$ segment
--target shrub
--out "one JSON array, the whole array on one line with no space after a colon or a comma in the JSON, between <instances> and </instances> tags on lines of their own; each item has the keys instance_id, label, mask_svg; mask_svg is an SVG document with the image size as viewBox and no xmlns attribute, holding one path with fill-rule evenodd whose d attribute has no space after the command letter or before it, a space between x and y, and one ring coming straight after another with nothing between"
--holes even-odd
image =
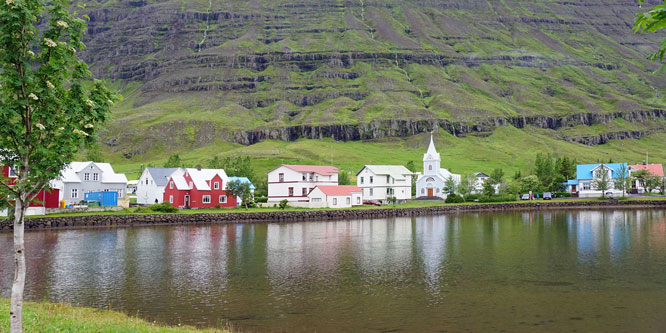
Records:
<instances>
[{"instance_id":1,"label":"shrub","mask_svg":"<svg viewBox=\"0 0 666 333\"><path fill-rule=\"evenodd\" d=\"M572 193L566 192L556 192L555 195L559 198L570 198L572 197Z\"/></svg>"},{"instance_id":2,"label":"shrub","mask_svg":"<svg viewBox=\"0 0 666 333\"><path fill-rule=\"evenodd\" d=\"M465 202L464 198L461 196L457 194L453 194L446 197L445 203L461 203Z\"/></svg>"},{"instance_id":3,"label":"shrub","mask_svg":"<svg viewBox=\"0 0 666 333\"><path fill-rule=\"evenodd\" d=\"M469 194L465 196L464 199L467 202L471 202L476 200L480 198L480 195L478 194Z\"/></svg>"},{"instance_id":4,"label":"shrub","mask_svg":"<svg viewBox=\"0 0 666 333\"><path fill-rule=\"evenodd\" d=\"M166 203L159 204L155 204L151 206L150 205L150 210L156 212L173 213L178 212L178 209L174 207L169 203L165 202Z\"/></svg>"},{"instance_id":5,"label":"shrub","mask_svg":"<svg viewBox=\"0 0 666 333\"><path fill-rule=\"evenodd\" d=\"M217 209L221 209L221 207L219 204L214 207Z\"/></svg>"},{"instance_id":6,"label":"shrub","mask_svg":"<svg viewBox=\"0 0 666 333\"><path fill-rule=\"evenodd\" d=\"M280 201L279 206L279 208L283 210L287 208L288 206L288 201L287 199L283 199L285 200Z\"/></svg>"},{"instance_id":7,"label":"shrub","mask_svg":"<svg viewBox=\"0 0 666 333\"><path fill-rule=\"evenodd\" d=\"M268 199L267 197L257 197L256 199L255 197L255 202L260 203L267 203Z\"/></svg>"},{"instance_id":8,"label":"shrub","mask_svg":"<svg viewBox=\"0 0 666 333\"><path fill-rule=\"evenodd\" d=\"M515 196L513 195L495 195L493 196L487 197L483 197L479 198L479 202L487 203L506 202L512 202L517 200Z\"/></svg>"},{"instance_id":9,"label":"shrub","mask_svg":"<svg viewBox=\"0 0 666 333\"><path fill-rule=\"evenodd\" d=\"M148 210L140 206L139 207L138 206L134 212L137 213L147 213L148 211Z\"/></svg>"}]
</instances>

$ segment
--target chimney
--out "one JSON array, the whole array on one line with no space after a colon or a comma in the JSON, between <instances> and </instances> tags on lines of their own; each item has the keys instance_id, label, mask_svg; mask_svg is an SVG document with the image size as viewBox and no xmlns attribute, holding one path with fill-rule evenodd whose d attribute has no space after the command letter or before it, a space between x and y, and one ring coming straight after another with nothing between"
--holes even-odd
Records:
<instances>
[{"instance_id":1,"label":"chimney","mask_svg":"<svg viewBox=\"0 0 666 333\"><path fill-rule=\"evenodd\" d=\"M199 163L197 166L196 164L196 169L199 171L203 170L202 169L201 165Z\"/></svg>"}]
</instances>

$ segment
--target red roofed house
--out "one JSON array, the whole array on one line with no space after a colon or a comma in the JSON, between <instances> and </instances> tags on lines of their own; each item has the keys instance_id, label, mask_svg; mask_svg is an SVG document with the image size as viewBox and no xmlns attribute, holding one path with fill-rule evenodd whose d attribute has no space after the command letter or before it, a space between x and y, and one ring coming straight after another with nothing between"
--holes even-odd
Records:
<instances>
[{"instance_id":1,"label":"red roofed house","mask_svg":"<svg viewBox=\"0 0 666 333\"><path fill-rule=\"evenodd\" d=\"M46 208L59 208L59 189L49 189L40 191L28 208L27 215L42 215L46 214ZM11 168L7 166L2 166L2 178L9 178L8 184L13 185L17 176ZM7 211L5 210L0 211L0 216L7 216Z\"/></svg>"},{"instance_id":2,"label":"red roofed house","mask_svg":"<svg viewBox=\"0 0 666 333\"><path fill-rule=\"evenodd\" d=\"M181 173L174 173L168 181L164 191L163 202L170 202L174 207L181 208L214 208L218 206L223 207L237 207L236 196L231 196L227 194L225 187L228 182L228 178L224 170L220 169L193 169L189 168Z\"/></svg>"},{"instance_id":3,"label":"red roofed house","mask_svg":"<svg viewBox=\"0 0 666 333\"><path fill-rule=\"evenodd\" d=\"M656 176L664 178L664 170L662 164L640 164L636 165L630 165L628 166L630 174L634 173L641 170L647 170L652 176ZM633 180L632 183L632 190L631 188L632 193L644 193L646 192L645 188L642 188L637 180Z\"/></svg>"},{"instance_id":4,"label":"red roofed house","mask_svg":"<svg viewBox=\"0 0 666 333\"><path fill-rule=\"evenodd\" d=\"M363 192L358 186L344 185L335 185L331 186L323 185L318 185L309 193L308 197L310 201L310 208L322 208L326 207L331 208L348 208L354 206L363 205Z\"/></svg>"},{"instance_id":5,"label":"red roofed house","mask_svg":"<svg viewBox=\"0 0 666 333\"><path fill-rule=\"evenodd\" d=\"M338 169L334 167L330 166L296 165L290 165L284 164L268 172L268 202L276 203L286 199L291 202L309 202L308 194L318 185L338 185Z\"/></svg>"}]
</instances>

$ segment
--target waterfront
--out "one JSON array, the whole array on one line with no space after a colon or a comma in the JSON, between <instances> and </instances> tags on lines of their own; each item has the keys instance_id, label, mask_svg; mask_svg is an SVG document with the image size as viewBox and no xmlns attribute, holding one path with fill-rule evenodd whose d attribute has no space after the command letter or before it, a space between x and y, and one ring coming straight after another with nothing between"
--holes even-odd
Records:
<instances>
[{"instance_id":1,"label":"waterfront","mask_svg":"<svg viewBox=\"0 0 666 333\"><path fill-rule=\"evenodd\" d=\"M666 325L666 210L601 210L597 211L489 213L364 220L278 224L237 224L202 226L174 226L29 232L26 236L28 262L27 299L112 308L169 324L225 326L227 322L243 331L316 331L363 330L369 331L504 330L525 330L536 327L551 330L620 330L657 331ZM0 285L4 298L8 296L12 273L11 233L0 234Z\"/></svg>"}]
</instances>

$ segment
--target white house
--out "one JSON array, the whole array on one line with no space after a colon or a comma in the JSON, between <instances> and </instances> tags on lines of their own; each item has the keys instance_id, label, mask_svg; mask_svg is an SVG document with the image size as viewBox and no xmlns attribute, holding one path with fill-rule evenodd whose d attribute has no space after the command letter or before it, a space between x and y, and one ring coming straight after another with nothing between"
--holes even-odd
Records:
<instances>
[{"instance_id":1,"label":"white house","mask_svg":"<svg viewBox=\"0 0 666 333\"><path fill-rule=\"evenodd\" d=\"M139 179L137 186L136 195L138 204L147 205L158 203L162 203L165 189L170 178L175 175L180 174L180 175L184 174L185 170L180 168L146 168Z\"/></svg>"},{"instance_id":2,"label":"white house","mask_svg":"<svg viewBox=\"0 0 666 333\"><path fill-rule=\"evenodd\" d=\"M411 190L411 186L413 173L404 166L390 165L366 165L356 174L358 187L362 188L364 200L385 202L388 197L394 197L398 200L406 200L411 199L412 195Z\"/></svg>"},{"instance_id":3,"label":"white house","mask_svg":"<svg viewBox=\"0 0 666 333\"><path fill-rule=\"evenodd\" d=\"M338 185L338 169L334 167L330 166L296 165L290 165L284 164L268 172L268 202L276 203L286 199L291 202L308 202L308 193L318 185Z\"/></svg>"},{"instance_id":4,"label":"white house","mask_svg":"<svg viewBox=\"0 0 666 333\"><path fill-rule=\"evenodd\" d=\"M440 154L436 151L432 135L432 133L429 147L423 158L424 170L423 174L419 176L416 185L416 197L438 197L442 199L446 199L447 195L443 190L446 180L452 178L456 184L460 184L461 179L460 175L451 173L449 170L441 168L441 161Z\"/></svg>"},{"instance_id":5,"label":"white house","mask_svg":"<svg viewBox=\"0 0 666 333\"><path fill-rule=\"evenodd\" d=\"M619 177L621 169L627 170L626 176L628 177L628 165L625 163L610 163L606 164L591 164L577 165L577 179L567 181L567 190L572 193L575 197L600 197L610 193L614 197L622 196L622 189L615 189L614 179ZM604 173L606 173L608 181L608 188L604 193L595 187L595 181L601 179Z\"/></svg>"},{"instance_id":6,"label":"white house","mask_svg":"<svg viewBox=\"0 0 666 333\"><path fill-rule=\"evenodd\" d=\"M661 177L663 180L664 176L664 170L662 164L639 164L635 165L629 165L629 171L632 176L637 172L643 170L647 171L652 176ZM631 189L632 193L643 193L647 192L647 189L641 186L640 182L637 180L632 180ZM659 190L653 189L652 192L656 192Z\"/></svg>"},{"instance_id":7,"label":"white house","mask_svg":"<svg viewBox=\"0 0 666 333\"><path fill-rule=\"evenodd\" d=\"M90 161L86 162L71 162L61 173L60 177L51 182L51 187L60 190L60 200L64 200L68 203L78 203L84 199L86 193L99 192L118 192L118 202L125 198L128 180L124 174L116 174L109 163L100 163Z\"/></svg>"},{"instance_id":8,"label":"white house","mask_svg":"<svg viewBox=\"0 0 666 333\"><path fill-rule=\"evenodd\" d=\"M348 208L354 206L358 206L363 204L363 192L359 187L350 185L334 185L330 186L324 185L318 185L307 195L310 202L309 208Z\"/></svg>"}]
</instances>

